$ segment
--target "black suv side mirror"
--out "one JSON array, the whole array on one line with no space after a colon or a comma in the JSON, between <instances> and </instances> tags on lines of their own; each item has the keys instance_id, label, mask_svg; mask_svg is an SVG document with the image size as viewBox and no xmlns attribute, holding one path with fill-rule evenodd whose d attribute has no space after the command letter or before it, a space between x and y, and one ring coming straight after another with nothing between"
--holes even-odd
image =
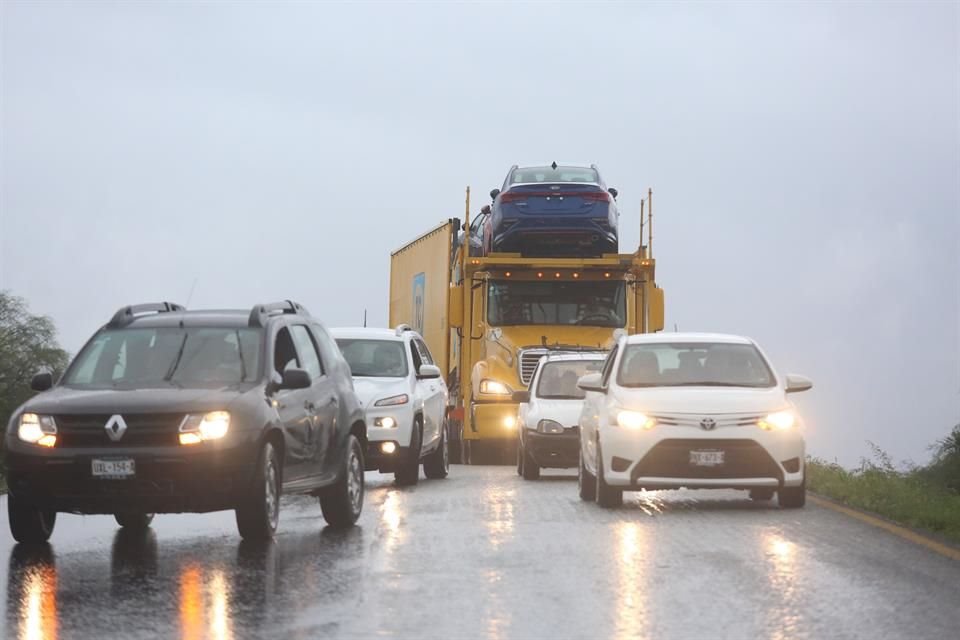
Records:
<instances>
[{"instance_id":1,"label":"black suv side mirror","mask_svg":"<svg viewBox=\"0 0 960 640\"><path fill-rule=\"evenodd\" d=\"M31 380L30 386L33 391L43 392L53 387L53 375L49 372L42 372L33 376Z\"/></svg>"},{"instance_id":2,"label":"black suv side mirror","mask_svg":"<svg viewBox=\"0 0 960 640\"><path fill-rule=\"evenodd\" d=\"M312 383L310 376L305 370L301 369L292 368L283 371L282 381L279 388L293 390L298 389L309 388Z\"/></svg>"},{"instance_id":3,"label":"black suv side mirror","mask_svg":"<svg viewBox=\"0 0 960 640\"><path fill-rule=\"evenodd\" d=\"M618 195L618 189L612 187L608 189L608 191L614 199L616 199Z\"/></svg>"},{"instance_id":4,"label":"black suv side mirror","mask_svg":"<svg viewBox=\"0 0 960 640\"><path fill-rule=\"evenodd\" d=\"M500 193L500 189L495 188L490 191L490 196L492 200L496 199L496 198Z\"/></svg>"},{"instance_id":5,"label":"black suv side mirror","mask_svg":"<svg viewBox=\"0 0 960 640\"><path fill-rule=\"evenodd\" d=\"M513 392L512 397L512 401L515 403L529 403L531 398L530 391L526 390L522 390Z\"/></svg>"}]
</instances>

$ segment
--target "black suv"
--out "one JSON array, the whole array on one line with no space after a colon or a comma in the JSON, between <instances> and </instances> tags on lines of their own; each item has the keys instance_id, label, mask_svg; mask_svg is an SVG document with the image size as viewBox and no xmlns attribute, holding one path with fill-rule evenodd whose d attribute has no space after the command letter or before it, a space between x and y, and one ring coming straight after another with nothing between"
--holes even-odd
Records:
<instances>
[{"instance_id":1,"label":"black suv","mask_svg":"<svg viewBox=\"0 0 960 640\"><path fill-rule=\"evenodd\" d=\"M49 372L34 376L31 387L41 392L13 413L5 435L9 522L13 537L20 542L42 542L51 536L57 513L112 514L123 528L147 528L155 513L200 512L235 509L239 533L245 538L268 538L277 530L281 491L318 495L323 515L332 527L352 526L360 515L364 495L363 454L367 445L363 413L354 392L350 369L327 331L301 305L288 301L256 306L251 311L188 311L172 302L123 307L82 349L56 385Z\"/></svg>"}]
</instances>

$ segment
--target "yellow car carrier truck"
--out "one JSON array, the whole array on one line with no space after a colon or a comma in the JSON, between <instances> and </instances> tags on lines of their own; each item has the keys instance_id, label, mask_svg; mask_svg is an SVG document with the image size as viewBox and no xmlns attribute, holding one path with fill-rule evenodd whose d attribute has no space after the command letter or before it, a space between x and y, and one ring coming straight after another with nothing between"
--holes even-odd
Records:
<instances>
[{"instance_id":1,"label":"yellow car carrier truck","mask_svg":"<svg viewBox=\"0 0 960 640\"><path fill-rule=\"evenodd\" d=\"M619 335L660 331L664 323L664 294L655 281L655 261L652 256L651 193L646 197L648 241L643 245L644 214L641 208L641 242L635 254L606 254L598 258L537 258L505 253L472 256L461 248L470 246L469 193L467 189L465 224L454 217L391 253L389 325L409 324L423 336L441 370L445 372L450 393L447 434L452 460L463 462L513 462L517 440L517 404L512 401L513 391L525 390L542 355L559 351L607 351Z\"/></svg>"}]
</instances>

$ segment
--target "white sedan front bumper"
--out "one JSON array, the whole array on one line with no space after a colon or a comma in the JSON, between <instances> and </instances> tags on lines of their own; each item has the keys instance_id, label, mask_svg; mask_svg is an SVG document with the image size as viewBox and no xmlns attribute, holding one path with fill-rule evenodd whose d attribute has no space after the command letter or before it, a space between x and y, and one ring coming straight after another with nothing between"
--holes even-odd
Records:
<instances>
[{"instance_id":1,"label":"white sedan front bumper","mask_svg":"<svg viewBox=\"0 0 960 640\"><path fill-rule=\"evenodd\" d=\"M604 480L611 486L630 488L762 488L796 487L803 483L804 474L805 444L801 434L796 428L785 431L766 431L754 426L721 427L710 432L696 427L658 425L648 431L629 430L618 426L608 426L600 428L600 441ZM704 454L690 452L722 452L723 461L703 464Z\"/></svg>"}]
</instances>

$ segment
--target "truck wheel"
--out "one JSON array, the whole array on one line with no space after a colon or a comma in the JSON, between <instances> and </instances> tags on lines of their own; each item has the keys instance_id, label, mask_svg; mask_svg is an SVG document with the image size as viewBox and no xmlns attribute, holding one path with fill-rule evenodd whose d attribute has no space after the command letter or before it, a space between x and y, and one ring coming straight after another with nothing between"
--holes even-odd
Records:
<instances>
[{"instance_id":1,"label":"truck wheel","mask_svg":"<svg viewBox=\"0 0 960 640\"><path fill-rule=\"evenodd\" d=\"M354 525L361 513L363 504L364 492L364 466L363 453L359 442L352 433L348 438L345 458L338 479L335 484L324 489L319 498L322 514L329 525L334 528L346 528Z\"/></svg>"},{"instance_id":2,"label":"truck wheel","mask_svg":"<svg viewBox=\"0 0 960 640\"><path fill-rule=\"evenodd\" d=\"M35 544L46 542L52 534L56 520L56 511L51 509L42 509L19 499L12 493L7 497L9 527L13 537L18 543Z\"/></svg>"},{"instance_id":3,"label":"truck wheel","mask_svg":"<svg viewBox=\"0 0 960 640\"><path fill-rule=\"evenodd\" d=\"M596 501L601 507L608 508L613 508L622 505L623 495L623 491L607 484L604 477L604 472L600 444L598 440L597 445L597 465L596 486Z\"/></svg>"},{"instance_id":4,"label":"truck wheel","mask_svg":"<svg viewBox=\"0 0 960 640\"><path fill-rule=\"evenodd\" d=\"M458 421L451 421L447 420L448 430L448 440L449 462L452 464L463 464L462 451L462 423Z\"/></svg>"},{"instance_id":5,"label":"truck wheel","mask_svg":"<svg viewBox=\"0 0 960 640\"><path fill-rule=\"evenodd\" d=\"M155 514L148 514L140 512L123 512L114 514L116 522L122 527L127 530L136 531L141 531L146 529L150 526Z\"/></svg>"},{"instance_id":6,"label":"truck wheel","mask_svg":"<svg viewBox=\"0 0 960 640\"><path fill-rule=\"evenodd\" d=\"M419 479L420 463L420 458L422 446L422 427L419 417L414 421L414 427L412 431L411 440L406 459L399 462L395 475L395 483L399 486L411 486L417 484Z\"/></svg>"},{"instance_id":7,"label":"truck wheel","mask_svg":"<svg viewBox=\"0 0 960 640\"><path fill-rule=\"evenodd\" d=\"M446 432L446 423L440 432L440 442L436 450L427 456L424 460L423 465L424 473L428 479L442 479L447 477L449 469L449 450Z\"/></svg>"},{"instance_id":8,"label":"truck wheel","mask_svg":"<svg viewBox=\"0 0 960 640\"><path fill-rule=\"evenodd\" d=\"M582 449L579 456L578 473L578 487L581 500L591 502L595 500L596 494L596 477L591 474L584 465Z\"/></svg>"},{"instance_id":9,"label":"truck wheel","mask_svg":"<svg viewBox=\"0 0 960 640\"><path fill-rule=\"evenodd\" d=\"M242 538L252 540L268 540L275 534L278 525L281 488L281 465L272 442L265 442L257 461L252 485L235 512L237 527Z\"/></svg>"},{"instance_id":10,"label":"truck wheel","mask_svg":"<svg viewBox=\"0 0 960 640\"><path fill-rule=\"evenodd\" d=\"M540 476L540 467L528 452L522 444L518 444L518 456L520 460L522 476L525 480L537 480Z\"/></svg>"}]
</instances>

